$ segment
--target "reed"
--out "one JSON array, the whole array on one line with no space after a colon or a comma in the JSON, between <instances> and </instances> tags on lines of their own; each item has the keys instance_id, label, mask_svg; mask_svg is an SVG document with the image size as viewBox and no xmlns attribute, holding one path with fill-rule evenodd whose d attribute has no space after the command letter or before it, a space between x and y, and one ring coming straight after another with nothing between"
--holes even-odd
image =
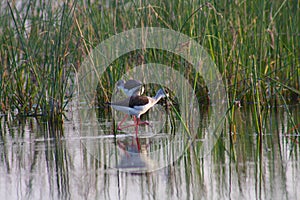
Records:
<instances>
[{"instance_id":1,"label":"reed","mask_svg":"<svg viewBox=\"0 0 300 200\"><path fill-rule=\"evenodd\" d=\"M137 27L163 27L180 31L199 42L208 52L218 67L223 77L224 82L227 87L230 108L234 101L240 101L242 105L248 105L255 106L256 116L261 118L258 106L270 106L288 103L299 102L300 65L299 28L300 20L299 1L262 1L208 2L204 1L188 2L181 0L171 1L154 1L144 2L132 1L101 3L94 3L82 0L75 0L68 3L59 2L54 5L47 1L38 2L32 1L21 4L5 2L1 8L0 25L1 64L0 71L1 81L0 97L1 105L0 109L2 113L17 113L24 116L33 116L42 115L46 117L54 117L62 114L72 95L72 85L75 73L83 59L100 42L117 33ZM107 70L101 81L99 91L106 99L110 96L111 90L122 73L134 66L144 63L157 61L173 67L178 71L183 72L197 91L199 102L205 104L204 96L208 94L205 90L205 84L193 70L180 57L171 55L158 50L154 51L147 50L133 52L116 61ZM231 110L231 121L234 121L234 110Z\"/></svg>"}]
</instances>

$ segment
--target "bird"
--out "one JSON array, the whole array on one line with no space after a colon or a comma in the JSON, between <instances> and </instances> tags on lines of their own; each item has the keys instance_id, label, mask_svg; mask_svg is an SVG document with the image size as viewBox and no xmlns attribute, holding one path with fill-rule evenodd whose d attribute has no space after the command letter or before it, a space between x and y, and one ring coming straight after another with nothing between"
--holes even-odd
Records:
<instances>
[{"instance_id":1,"label":"bird","mask_svg":"<svg viewBox=\"0 0 300 200\"><path fill-rule=\"evenodd\" d=\"M142 95L144 91L144 87L142 82L141 82L137 80L131 79L127 81L126 80L126 84L124 80L119 80L117 83L117 91L121 90L122 91L124 92L127 97L135 96L138 95Z\"/></svg>"},{"instance_id":2,"label":"bird","mask_svg":"<svg viewBox=\"0 0 300 200\"><path fill-rule=\"evenodd\" d=\"M140 95L142 95L144 91L144 87L142 82L138 80L131 79L125 82L125 81L121 79L117 83L117 92L121 91L128 97ZM121 122L118 127L119 130L120 128L120 126L128 117L127 113Z\"/></svg>"},{"instance_id":3,"label":"bird","mask_svg":"<svg viewBox=\"0 0 300 200\"><path fill-rule=\"evenodd\" d=\"M168 97L168 94L165 93L163 89L159 89L154 97L144 96L140 96L138 95L132 96L122 101L117 102L113 102L107 103L114 109L123 112L129 115L132 115L134 120L134 125L130 125L122 128L126 128L130 126L135 126L136 137L138 133L138 126L142 124L149 124L146 122L140 122L140 117L145 113L158 102L161 98ZM118 130L121 130L121 124L125 121L126 117L119 123L118 128Z\"/></svg>"}]
</instances>

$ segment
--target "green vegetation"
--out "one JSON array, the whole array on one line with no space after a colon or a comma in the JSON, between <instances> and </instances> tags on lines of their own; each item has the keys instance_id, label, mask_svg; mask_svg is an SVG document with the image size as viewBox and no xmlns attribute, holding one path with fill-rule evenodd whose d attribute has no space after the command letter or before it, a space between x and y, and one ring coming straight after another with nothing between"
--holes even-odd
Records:
<instances>
[{"instance_id":1,"label":"green vegetation","mask_svg":"<svg viewBox=\"0 0 300 200\"><path fill-rule=\"evenodd\" d=\"M95 46L109 37L123 31L139 27L162 27L180 31L198 41L209 53L221 72L226 83L229 96L229 104L232 109L233 102L239 101L244 105L249 105L253 106L257 130L260 131L262 121L261 106L275 106L279 104L288 104L299 102L300 64L300 16L299 1L256 1L212 2L200 1L188 2L180 0L174 1L150 1L140 4L140 1L121 1L108 3L91 3L87 0L76 0L65 3L61 2L54 4L50 1L37 1L33 0L22 3L2 3L0 18L0 112L4 114L15 113L24 116L34 116L41 115L47 117L54 118L62 114L68 102L72 96L74 75L83 60ZM106 98L110 95L111 90L122 73L134 66L144 63L156 61L172 66L185 73L194 87L205 88L196 74L187 67L190 66L178 57L158 50L153 51L149 50L145 52L140 51L134 52L115 61L111 68L107 69L107 76L103 78L100 90ZM200 90L198 95L199 101L207 92ZM230 120L234 121L234 108L230 112Z\"/></svg>"}]
</instances>

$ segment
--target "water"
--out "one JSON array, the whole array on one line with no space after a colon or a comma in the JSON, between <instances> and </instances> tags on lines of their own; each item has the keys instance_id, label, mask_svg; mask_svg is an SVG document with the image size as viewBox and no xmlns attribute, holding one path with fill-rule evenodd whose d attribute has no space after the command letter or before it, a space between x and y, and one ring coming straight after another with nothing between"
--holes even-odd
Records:
<instances>
[{"instance_id":1,"label":"water","mask_svg":"<svg viewBox=\"0 0 300 200\"><path fill-rule=\"evenodd\" d=\"M211 152L202 158L199 152L202 142L202 138L197 138L195 143L189 147L178 160L174 159L171 163L165 162L166 166L152 171L140 173L145 163L151 166L157 157L152 157L152 161L136 154L138 150L134 134L118 133L116 138L111 132L111 118L102 118L98 121L102 128L100 135L79 135L76 130L76 125L72 120L64 122L62 129L57 126L52 126L38 119L31 118L6 121L4 117L1 118L1 130L0 151L1 155L0 168L0 199L173 199L297 199L300 195L300 156L299 139L285 107L278 107L264 112L263 123L263 134L261 139L254 128L251 110L241 108L236 111L236 133L231 133L231 138L227 127L226 134L222 134ZM174 139L174 134L180 135L182 133L166 129L154 135L150 134L155 128L141 127L139 140L141 147L140 152L159 149L158 144L165 144ZM290 106L289 110L299 131L300 106ZM169 151L161 151L159 155L160 161L172 156ZM124 162L139 166L137 170L129 170L124 173L124 169L134 169L133 166L124 166ZM119 151L120 159L116 159L111 153ZM68 117L72 118L73 113L67 113ZM126 151L133 154L126 157ZM93 126L91 122L84 127ZM119 169L114 168L117 161ZM96 153L90 150L97 149ZM121 158L125 154L125 160Z\"/></svg>"}]
</instances>

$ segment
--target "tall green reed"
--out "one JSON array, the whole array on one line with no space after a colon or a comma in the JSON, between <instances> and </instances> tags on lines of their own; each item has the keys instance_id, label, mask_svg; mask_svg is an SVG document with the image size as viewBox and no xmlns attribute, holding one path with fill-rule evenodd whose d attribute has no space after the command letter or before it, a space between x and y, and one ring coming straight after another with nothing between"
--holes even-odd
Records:
<instances>
[{"instance_id":1,"label":"tall green reed","mask_svg":"<svg viewBox=\"0 0 300 200\"><path fill-rule=\"evenodd\" d=\"M267 0L260 2L246 1L224 2L207 2L203 1L189 2L179 0L170 2L160 1L151 1L143 2L135 1L100 3L93 3L89 1L75 0L67 3L60 3L53 5L46 1L40 4L34 1L24 4L20 10L14 3L7 3L1 13L1 58L1 66L0 70L1 80L1 111L5 113L17 110L19 114L52 116L63 112L68 99L72 93L68 88L74 72L77 70L83 58L99 43L114 34L134 28L151 26L163 27L180 31L199 42L209 53L221 72L228 92L229 104L232 109L230 113L230 121L234 123L234 102L239 101L243 105L256 105L271 106L283 103L281 95L286 99L285 103L299 102L299 63L299 4L295 1L272 2ZM115 82L129 68L139 64L162 59L155 54L149 54L145 51L136 51L137 55L128 54L126 58L115 61L101 81L99 91L108 99ZM190 70L181 58L171 56L161 61L186 74L194 88L202 88L197 96L201 100L202 96L206 94L204 84L196 73ZM259 92L254 99L253 94L257 91ZM252 70L255 65L257 70Z\"/></svg>"},{"instance_id":2,"label":"tall green reed","mask_svg":"<svg viewBox=\"0 0 300 200\"><path fill-rule=\"evenodd\" d=\"M73 25L72 20L72 14L76 4L69 5L63 4L58 10L54 10L50 3L39 5L32 3L24 3L24 9L17 8L15 4L8 3L4 10L3 21L6 21L6 26L1 27L2 31L6 33L2 36L3 47L1 51L3 67L1 68L2 76L2 90L1 99L3 112L15 111L22 116L36 116L41 115L47 117L51 117L59 116L63 111L66 101L66 95L71 95L68 90L70 85L70 79L71 75L75 70L74 64L78 58L71 56L70 52L76 50L76 40L74 41L72 34Z\"/></svg>"}]
</instances>

